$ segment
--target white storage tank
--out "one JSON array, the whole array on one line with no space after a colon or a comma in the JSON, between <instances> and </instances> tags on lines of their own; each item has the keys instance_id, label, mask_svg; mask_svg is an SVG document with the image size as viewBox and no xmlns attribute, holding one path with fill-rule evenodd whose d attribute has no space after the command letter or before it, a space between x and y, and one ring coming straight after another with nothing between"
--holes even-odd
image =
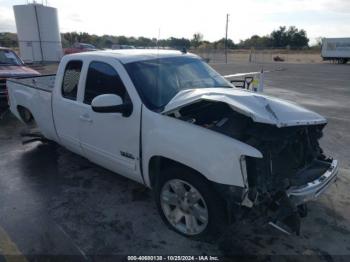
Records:
<instances>
[{"instance_id":1,"label":"white storage tank","mask_svg":"<svg viewBox=\"0 0 350 262\"><path fill-rule=\"evenodd\" d=\"M27 62L59 62L63 54L57 14L57 9L55 8L36 3L36 2L25 5L14 5L14 11L20 52L22 59Z\"/></svg>"}]
</instances>

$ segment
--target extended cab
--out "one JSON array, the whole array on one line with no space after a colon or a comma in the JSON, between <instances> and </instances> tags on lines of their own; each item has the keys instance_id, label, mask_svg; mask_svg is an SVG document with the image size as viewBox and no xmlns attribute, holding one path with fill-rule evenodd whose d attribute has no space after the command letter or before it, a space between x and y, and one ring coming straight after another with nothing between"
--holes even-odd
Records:
<instances>
[{"instance_id":1,"label":"extended cab","mask_svg":"<svg viewBox=\"0 0 350 262\"><path fill-rule=\"evenodd\" d=\"M336 180L338 168L337 161L325 156L318 143L327 120L320 115L287 101L236 88L197 56L176 51L148 50L120 50L116 51L100 51L76 54L63 57L56 75L8 80L11 110L23 122L37 125L45 139L52 140L102 166L154 189L156 202L162 218L169 227L184 235L198 238L217 230L245 210L262 210L271 225L285 232L299 232L300 217L305 215L305 202L319 196Z\"/></svg>"}]
</instances>

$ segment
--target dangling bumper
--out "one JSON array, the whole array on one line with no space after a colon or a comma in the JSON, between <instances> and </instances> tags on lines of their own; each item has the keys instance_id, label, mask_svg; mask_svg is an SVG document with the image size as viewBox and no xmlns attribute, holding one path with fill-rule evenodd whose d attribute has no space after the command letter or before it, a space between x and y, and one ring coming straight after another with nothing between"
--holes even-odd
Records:
<instances>
[{"instance_id":1,"label":"dangling bumper","mask_svg":"<svg viewBox=\"0 0 350 262\"><path fill-rule=\"evenodd\" d=\"M318 198L324 192L336 181L338 173L338 160L332 160L331 164L327 171L319 177L303 186L295 187L290 188L287 192L287 194L292 201L295 205L299 205L311 200Z\"/></svg>"}]
</instances>

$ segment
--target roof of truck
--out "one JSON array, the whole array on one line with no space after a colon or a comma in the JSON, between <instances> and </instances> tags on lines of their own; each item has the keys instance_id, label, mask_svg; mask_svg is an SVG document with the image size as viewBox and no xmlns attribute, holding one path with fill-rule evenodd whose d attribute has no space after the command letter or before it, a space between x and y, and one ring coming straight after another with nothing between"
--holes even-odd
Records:
<instances>
[{"instance_id":1,"label":"roof of truck","mask_svg":"<svg viewBox=\"0 0 350 262\"><path fill-rule=\"evenodd\" d=\"M110 50L96 51L73 54L70 56L80 56L78 57L85 56L103 56L114 57L124 64L132 62L162 58L181 56L185 56L198 57L195 55L190 53L186 53L176 50L149 49L119 49L117 50Z\"/></svg>"}]
</instances>

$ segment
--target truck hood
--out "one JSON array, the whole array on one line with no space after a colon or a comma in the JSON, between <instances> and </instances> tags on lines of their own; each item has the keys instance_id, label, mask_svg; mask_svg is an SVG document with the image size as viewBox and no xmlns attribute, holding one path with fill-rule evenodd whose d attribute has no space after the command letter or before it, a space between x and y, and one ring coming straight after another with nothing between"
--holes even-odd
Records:
<instances>
[{"instance_id":1,"label":"truck hood","mask_svg":"<svg viewBox=\"0 0 350 262\"><path fill-rule=\"evenodd\" d=\"M202 100L222 102L226 103L234 110L251 118L255 122L275 125L278 127L305 125L313 125L327 123L326 119L320 115L307 109L288 101L249 91L233 88L201 88L199 89L192 89L180 91L165 107L162 113L167 114L180 108L197 102Z\"/></svg>"},{"instance_id":2,"label":"truck hood","mask_svg":"<svg viewBox=\"0 0 350 262\"><path fill-rule=\"evenodd\" d=\"M39 73L35 70L25 66L6 65L0 65L0 77L6 78L21 77L28 76L39 75Z\"/></svg>"}]
</instances>

